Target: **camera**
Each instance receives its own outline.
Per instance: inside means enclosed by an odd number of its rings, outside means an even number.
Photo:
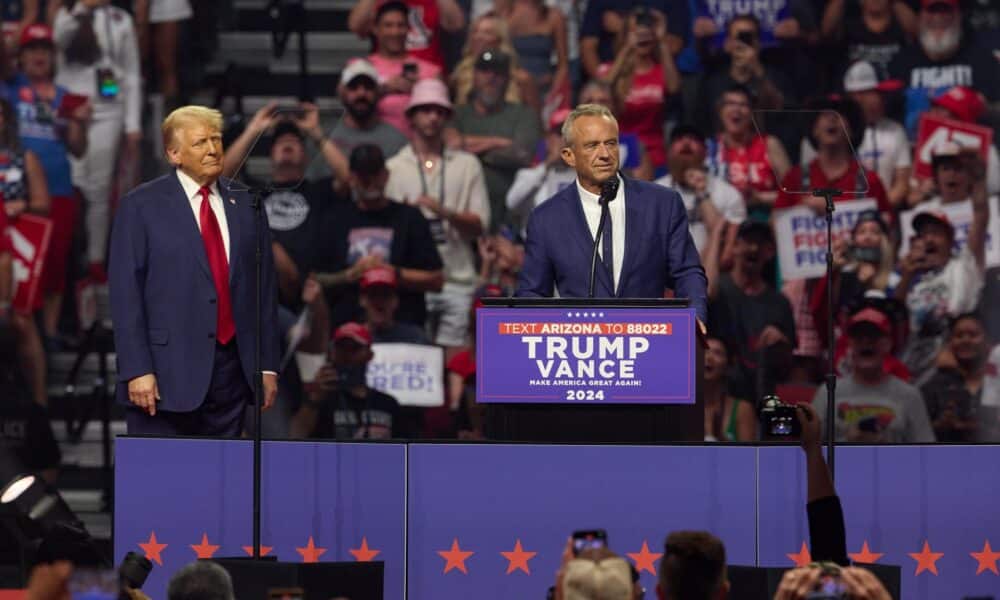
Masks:
[[[649,27],[653,27],[655,24],[655,20],[651,11],[647,6],[640,6],[633,12],[635,19],[636,26]]]
[[[855,261],[876,264],[880,263],[882,259],[882,255],[881,248],[877,246],[871,247],[851,246],[849,250],[849,256]]]
[[[773,437],[798,437],[801,433],[801,426],[797,416],[797,408],[793,405],[783,403],[777,395],[770,395],[763,398],[763,406],[760,412],[760,419],[763,435]]]
[[[598,549],[607,547],[607,534],[605,530],[601,529],[593,530],[578,530],[573,532],[572,536],[574,556],[579,555],[582,551],[590,549]]]
[[[742,43],[751,46],[755,46],[757,42],[757,37],[755,33],[751,31],[741,31],[736,34],[736,39]]]

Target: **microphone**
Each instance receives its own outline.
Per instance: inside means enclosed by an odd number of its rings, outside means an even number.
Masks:
[[[588,297],[593,299],[596,274],[596,269],[598,253],[601,243],[605,227],[609,218],[609,203],[615,199],[619,188],[619,179],[617,171],[613,176],[606,180],[602,185],[601,193],[598,201],[601,208],[601,215],[594,241],[592,251],[592,256],[588,289]]]

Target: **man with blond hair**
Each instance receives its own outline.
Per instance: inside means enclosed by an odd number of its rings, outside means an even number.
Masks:
[[[619,130],[615,116],[603,105],[587,104],[577,107],[564,121],[562,158],[577,173],[576,184],[567,186],[533,211],[528,222],[525,263],[520,275],[517,295],[525,297],[552,297],[556,291],[564,298],[588,298],[592,251],[600,221],[606,221],[598,246],[598,258],[592,295],[599,298],[662,298],[666,289],[672,289],[677,297],[688,298],[702,321],[706,320],[706,277],[688,227],[687,211],[678,192],[652,183],[625,178],[619,172]],[[610,198],[605,198],[604,185],[615,178],[618,184]]]
[[[641,595],[641,587],[634,582],[629,564],[623,558],[605,548],[585,550],[576,557],[564,563],[557,574],[555,600],[632,600]]]
[[[127,405],[126,416],[129,434],[239,436],[247,406],[252,403],[255,368],[262,371],[264,409],[272,405],[277,391],[276,373],[279,357],[276,309],[276,283],[268,225],[254,208],[250,196],[220,176],[223,167],[222,116],[218,111],[200,106],[184,106],[170,113],[162,124],[163,146],[174,171],[136,188],[121,200],[112,229],[109,274],[112,314],[118,362],[117,401]],[[260,330],[255,322],[255,244],[259,244],[262,264]],[[261,365],[255,365],[255,345],[260,335]]]

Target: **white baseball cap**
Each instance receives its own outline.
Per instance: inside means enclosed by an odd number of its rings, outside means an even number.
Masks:
[[[896,91],[902,87],[901,82],[894,80],[888,80],[880,82],[874,66],[870,63],[866,61],[857,61],[846,71],[843,84],[845,93],[860,92],[873,90],[884,91]]]
[[[379,79],[378,73],[372,63],[365,59],[357,59],[350,62],[342,72],[340,80],[341,84],[348,84],[358,77],[365,76],[377,83]]]

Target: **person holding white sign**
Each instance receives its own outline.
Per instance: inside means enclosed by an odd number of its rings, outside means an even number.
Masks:
[[[955,256],[952,251],[956,231],[947,216],[939,212],[923,212],[913,218],[914,239],[910,242],[910,250],[900,263],[900,281],[894,292],[895,297],[904,302],[909,310],[911,335],[903,354],[903,360],[913,374],[926,373],[943,343],[949,319],[974,309],[984,282],[986,232],[989,216],[983,172],[980,168],[974,175],[972,198],[973,217],[968,234],[966,246]]]

